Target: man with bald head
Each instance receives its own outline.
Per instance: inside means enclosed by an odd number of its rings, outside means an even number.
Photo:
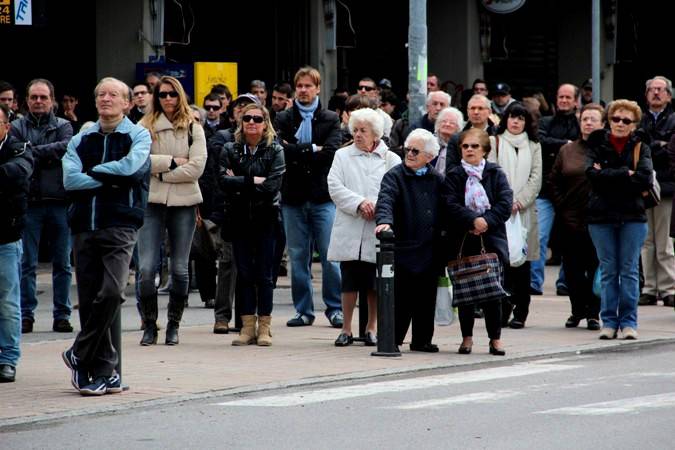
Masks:
[[[110,327],[120,308],[129,273],[129,265],[137,238],[137,231],[142,226],[148,194],[151,138],[148,130],[131,122],[123,113],[130,103],[128,85],[114,78],[108,76],[100,81],[94,92],[99,119],[94,125],[72,138],[63,161],[63,184],[73,200],[70,218],[75,259],[81,330],[71,347],[62,354],[64,361],[72,373],[71,384],[83,395],[99,395],[122,392],[120,376],[114,371],[119,357],[111,342]]]
[[[556,111],[555,115],[542,118],[539,123],[539,138],[542,149],[543,177],[544,181],[549,178],[553,164],[559,151],[562,146],[579,138],[580,134],[580,128],[576,114],[577,100],[580,91],[575,85],[565,83],[558,88],[556,99]],[[554,207],[551,201],[548,183],[543,183],[536,204],[538,217],[540,248],[540,259],[531,263],[531,294],[536,295],[541,295],[543,291],[545,265],[549,240],[555,217]],[[556,285],[558,292],[562,294],[567,289],[561,276]]]

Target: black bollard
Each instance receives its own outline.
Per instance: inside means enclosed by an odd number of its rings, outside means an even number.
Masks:
[[[390,229],[376,234],[379,240],[377,258],[378,290],[377,294],[378,298],[378,302],[377,321],[378,325],[377,340],[377,351],[371,353],[372,356],[395,357],[402,356],[395,343],[394,278],[394,233]]]

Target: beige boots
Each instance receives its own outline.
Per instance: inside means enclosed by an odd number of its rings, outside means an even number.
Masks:
[[[232,341],[232,345],[237,346],[249,345],[257,343],[260,346],[272,346],[271,325],[271,316],[263,316],[257,317],[254,315],[244,315],[241,317],[242,321],[242,326],[239,337]],[[256,318],[258,322],[258,329],[256,334]]]

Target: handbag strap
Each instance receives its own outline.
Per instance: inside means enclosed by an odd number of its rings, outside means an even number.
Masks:
[[[641,142],[638,142],[635,146],[633,152],[634,171],[638,170],[637,169],[638,161],[641,148]]]
[[[458,256],[457,258],[458,260],[462,259],[463,248],[466,238],[467,237],[469,233],[467,231],[464,236],[461,243]],[[484,243],[482,234],[480,235],[479,235],[481,242],[481,253],[482,255],[486,254],[486,251]]]

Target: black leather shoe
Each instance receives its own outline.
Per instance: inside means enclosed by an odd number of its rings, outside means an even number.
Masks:
[[[53,331],[56,332],[68,333],[73,331],[73,327],[67,319],[58,319],[53,321]]]
[[[464,354],[466,355],[471,353],[472,351],[472,347],[466,347],[462,345],[460,345],[460,347],[458,349],[458,354]]]
[[[489,346],[489,352],[491,355],[500,356],[505,356],[505,352],[503,349],[494,347],[492,343],[490,343]]]
[[[675,296],[671,295],[667,295],[662,297],[663,305],[664,306],[670,307],[674,307],[675,305]]]
[[[588,319],[587,320],[587,328],[588,330],[597,331],[601,329],[601,326],[599,320],[594,318],[590,318]]]
[[[340,333],[336,340],[334,344],[339,347],[346,346],[353,344],[353,336],[349,335],[345,333]]]
[[[204,303],[204,308],[209,309],[214,309],[215,307],[215,299],[207,299]]]
[[[559,296],[569,296],[569,292],[567,287],[565,286],[560,286],[556,288],[556,295]]]
[[[156,324],[157,323],[145,322],[145,326],[143,335],[139,345],[144,346],[148,346],[157,344],[158,332],[158,328]]]
[[[578,326],[581,319],[574,317],[576,316],[571,315],[567,320],[565,323],[565,327],[568,328],[574,328]]]
[[[377,339],[374,333],[368,331],[365,333],[364,342],[365,346],[376,346],[377,344]]]
[[[520,329],[524,328],[524,322],[516,319],[512,319],[509,323],[508,326],[513,329]]]
[[[413,351],[435,353],[439,351],[439,349],[437,345],[431,343],[427,343],[422,345],[416,344],[412,344],[411,342],[410,346],[410,350]]]
[[[34,324],[33,320],[27,319],[22,319],[22,325],[21,330],[22,334],[30,333],[33,332],[33,324]]]
[[[639,298],[638,305],[644,306],[647,305],[656,305],[657,303],[657,298],[655,295],[647,294],[641,294]]]
[[[167,325],[166,332],[165,345],[169,345],[171,346],[179,344],[179,338],[178,333],[179,323],[174,321],[170,320]]]
[[[9,382],[15,382],[16,371],[15,367],[7,364],[0,364],[0,383]]]

